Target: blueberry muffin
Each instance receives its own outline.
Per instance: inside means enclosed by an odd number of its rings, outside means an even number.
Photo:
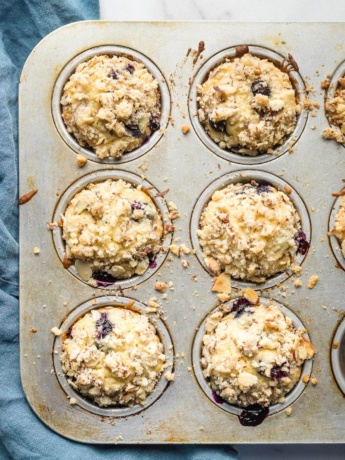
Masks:
[[[61,100],[62,116],[68,130],[75,138],[81,146],[91,148],[100,159],[108,157],[120,158],[124,153],[133,151],[142,145],[152,133],[160,128],[160,94],[158,82],[142,63],[129,59],[124,56],[115,56],[101,55],[94,57],[78,66],[65,85]]]
[[[202,250],[206,265],[213,274],[217,275],[224,272],[236,279],[255,282],[265,282],[267,278],[285,271],[295,262],[297,251],[305,255],[310,245],[305,241],[306,236],[301,230],[300,216],[287,195],[270,185],[260,185],[253,181],[250,183],[244,183],[231,184],[224,188],[215,192],[203,210],[200,221],[200,227],[197,233]]]
[[[304,330],[297,330],[289,317],[284,315],[277,306],[273,305],[266,306],[260,303],[254,305],[243,296],[234,301],[230,307],[224,306],[207,318],[205,325],[205,334],[203,338],[202,356],[201,360],[204,375],[210,386],[218,396],[230,403],[241,407],[245,407],[256,404],[266,406],[284,402],[286,394],[291,391],[300,379],[302,367],[305,360],[313,358],[314,350],[312,344],[303,336]]]
[[[86,188],[76,194],[69,204],[63,217],[63,237],[66,243],[66,260],[74,263],[80,276],[87,281],[91,277],[102,282],[113,282],[118,279],[125,279],[137,275],[142,275],[149,267],[154,268],[156,256],[161,248],[163,232],[163,223],[159,212],[149,195],[140,189],[125,181],[109,179],[103,182],[89,184]]]
[[[241,57],[231,60],[227,60],[213,69],[204,83],[198,86],[198,116],[208,135],[223,149],[231,150],[241,154],[254,156],[263,153],[273,153],[273,149],[284,143],[289,135],[294,131],[301,106],[296,101],[296,94],[288,75],[280,70],[272,63],[266,59],[261,59],[248,53]]]
[[[63,335],[61,361],[63,370],[71,387],[100,406],[112,406],[116,405],[131,406],[137,404],[144,405],[148,395],[153,392],[156,384],[165,366],[166,359],[162,343],[154,327],[149,321],[146,316],[124,308],[105,307],[88,313],[80,319]]]

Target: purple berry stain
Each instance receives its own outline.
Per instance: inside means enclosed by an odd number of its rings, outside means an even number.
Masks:
[[[224,400],[214,391],[212,391],[212,396],[214,400],[217,404],[223,404],[224,402]]]
[[[116,71],[114,71],[116,70],[112,71],[109,75],[111,78],[115,80],[118,79],[118,75]]]
[[[140,138],[142,136],[142,132],[140,130],[138,125],[136,124],[126,124],[125,127],[126,131],[131,135],[136,138]]]
[[[106,312],[102,312],[101,314],[101,318],[96,322],[96,337],[98,340],[102,339],[110,333],[113,329],[113,325],[108,318],[108,316]]]
[[[152,269],[153,269],[157,267],[156,256],[157,255],[155,255],[151,252],[150,251],[147,255],[149,260],[149,268]]]
[[[72,333],[72,326],[70,326],[67,331],[66,336],[68,339],[72,339],[73,338]]]
[[[267,82],[264,81],[259,79],[259,80],[254,81],[251,86],[251,91],[255,97],[258,94],[269,96],[271,92]]]
[[[142,210],[143,208],[143,203],[136,200],[135,199],[131,205],[131,209],[133,213],[134,210]]]
[[[160,127],[159,116],[155,115],[151,115],[149,121],[149,127],[151,131],[152,132],[157,131]]]
[[[209,122],[212,129],[218,132],[222,132],[222,133],[226,132],[226,120],[221,120],[217,122],[215,122],[210,119],[209,118]]]
[[[278,381],[285,377],[287,377],[289,376],[289,372],[281,369],[286,366],[286,363],[284,363],[284,364],[280,366],[276,365],[273,366],[271,370],[271,379],[275,381]]]
[[[234,318],[238,318],[239,317],[244,313],[246,308],[253,306],[253,304],[244,297],[239,297],[234,301],[232,306],[231,313],[234,312],[235,312]],[[248,311],[245,313],[253,313],[249,311]]]
[[[130,62],[127,66],[127,69],[130,74],[133,74],[135,70],[135,68]]]
[[[272,191],[270,187],[271,186],[263,185],[258,185],[257,187],[256,185],[256,190],[258,194],[269,193]]]
[[[92,278],[95,280],[96,280],[98,286],[101,286],[106,287],[115,283],[116,282],[116,278],[104,271],[97,271],[92,274]]]
[[[249,406],[243,410],[239,416],[239,420],[242,426],[252,426],[254,427],[260,425],[263,421],[269,414],[269,407],[264,407],[259,404],[249,405]]]
[[[310,245],[306,240],[306,234],[302,231],[298,233],[298,234],[295,238],[296,241],[298,246],[297,252],[302,255],[304,255],[308,252]]]

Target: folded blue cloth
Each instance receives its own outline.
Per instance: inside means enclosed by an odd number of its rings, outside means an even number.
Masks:
[[[0,275],[0,378],[1,385],[0,400],[0,459],[30,460],[35,459],[69,460],[80,459],[86,460],[109,459],[131,460],[160,459],[222,460],[236,458],[236,452],[229,446],[95,446],[73,442],[58,435],[45,426],[31,410],[24,396],[20,381],[19,366],[18,325],[19,321],[18,306],[18,224],[17,185],[18,167],[17,142],[18,138],[17,123],[17,107],[18,79],[25,60],[35,45],[46,35],[53,30],[67,23],[81,20],[98,18],[99,13],[98,0],[0,0],[0,131],[1,135],[0,150],[0,242],[1,254]]]

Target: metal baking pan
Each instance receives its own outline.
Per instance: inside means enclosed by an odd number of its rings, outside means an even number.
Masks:
[[[340,189],[345,172],[344,147],[321,138],[321,131],[329,125],[324,112],[324,93],[319,86],[328,74],[334,74],[345,59],[343,47],[344,24],[188,22],[105,22],[91,21],[72,24],[56,30],[39,43],[27,60],[20,81],[20,196],[37,187],[38,193],[20,209],[20,345],[22,382],[28,401],[39,418],[59,434],[78,441],[92,443],[320,443],[344,442],[343,427],[345,420],[343,345],[343,327],[334,335],[344,313],[343,299],[344,265],[337,240],[327,237],[339,205],[331,193]],[[201,374],[199,362],[202,325],[205,318],[218,304],[215,294],[211,292],[213,278],[204,266],[195,234],[202,207],[216,188],[233,181],[262,177],[281,188],[287,183],[292,189],[291,198],[302,215],[302,226],[312,243],[307,256],[298,260],[302,265],[302,288],[294,288],[294,276],[279,275],[261,286],[254,285],[262,297],[274,299],[299,324],[304,324],[317,352],[311,366],[303,371],[317,378],[317,386],[299,384],[297,393],[287,399],[293,413],[288,418],[283,405],[275,406],[268,418],[256,429],[239,425],[237,412],[212,400]],[[62,267],[63,242],[60,229],[48,230],[45,222],[53,222],[76,191],[89,180],[100,180],[106,177],[124,177],[135,183],[152,184],[158,192],[170,189],[165,198],[155,199],[162,213],[166,213],[166,202],[175,202],[181,217],[174,221],[175,231],[167,236],[163,246],[183,243],[197,251],[182,257],[188,260],[190,266],[184,269],[180,259],[167,252],[162,254],[156,270],[134,280],[119,283],[106,290],[92,287],[79,278],[77,273]],[[58,358],[60,342],[51,332],[52,327],[65,326],[95,305],[122,305],[132,298],[142,311],[151,297],[157,297],[164,313],[156,324],[174,368],[175,382],[161,382],[146,407],[122,412],[115,408],[97,410],[87,401],[74,405],[69,404],[70,391],[59,368]],[[299,72],[293,71],[295,85],[303,99],[308,89],[311,99],[321,105],[310,113],[302,109],[295,132],[275,154],[251,158],[225,152],[209,141],[197,119],[195,86],[218,61],[234,54],[237,45],[248,44],[251,52],[281,63],[290,53],[299,66]],[[159,79],[162,97],[162,125],[166,130],[153,136],[143,147],[117,161],[109,159],[101,162],[91,152],[78,146],[65,129],[60,117],[59,100],[62,86],[77,63],[101,52],[123,53],[142,61]],[[173,282],[166,301],[153,287],[157,281]],[[89,160],[83,169],[77,166],[75,155],[81,151]],[[317,274],[320,279],[314,289],[307,289],[308,278]],[[182,134],[181,127],[185,123],[192,128],[187,135]],[[247,283],[233,283],[235,293]],[[206,49],[198,53],[198,45],[203,40]],[[41,250],[34,255],[34,246]]]

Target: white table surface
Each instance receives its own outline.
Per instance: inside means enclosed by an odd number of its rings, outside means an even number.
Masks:
[[[169,0],[100,0],[101,14],[101,19],[108,20],[203,20],[225,20],[237,22],[336,22],[345,21],[345,1],[341,0]],[[345,445],[270,445],[243,445],[235,446],[239,453],[239,460],[255,460],[259,459],[266,460],[329,460],[345,460]],[[344,442],[345,440],[345,425],[344,427]]]

